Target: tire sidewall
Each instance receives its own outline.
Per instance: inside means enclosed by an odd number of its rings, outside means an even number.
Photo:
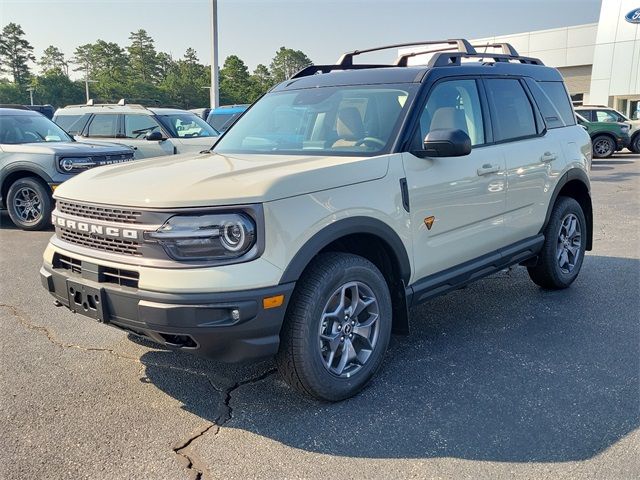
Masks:
[[[634,138],[633,138],[629,148],[632,152],[636,153],[640,153],[640,133],[636,134]]]
[[[9,187],[6,206],[11,219],[16,226],[24,230],[41,230],[50,226],[50,220],[53,202],[51,195],[47,188],[42,182],[35,178],[31,177],[25,177],[17,180]],[[42,206],[42,214],[40,219],[35,222],[25,222],[21,220],[15,208],[14,202],[17,192],[24,187],[28,187],[35,190],[41,198]]]
[[[587,229],[586,219],[582,210],[578,202],[572,198],[565,197],[561,197],[555,208],[550,221],[546,230],[545,255],[553,268],[549,270],[557,284],[567,287],[574,281],[580,272],[586,251]],[[569,214],[574,214],[577,218],[580,225],[581,237],[580,254],[578,260],[572,272],[568,273],[562,272],[556,258],[557,254],[557,242],[560,229],[563,219]]]
[[[334,268],[327,276],[324,286],[317,292],[312,307],[307,310],[307,325],[304,336],[304,350],[309,353],[302,361],[303,369],[307,371],[313,378],[320,379],[322,384],[321,389],[326,391],[324,396],[333,398],[337,400],[347,398],[364,387],[379,368],[382,363],[389,341],[391,332],[392,314],[391,299],[386,281],[382,275],[373,264],[357,265],[353,263],[343,269]],[[341,378],[328,371],[322,362],[319,341],[319,330],[321,318],[327,303],[338,287],[352,281],[359,281],[365,283],[374,293],[378,302],[379,312],[378,342],[366,364],[350,378]]]

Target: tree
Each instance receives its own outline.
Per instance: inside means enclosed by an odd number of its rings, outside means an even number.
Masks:
[[[68,62],[66,62],[64,55],[57,47],[51,45],[45,49],[42,56],[38,62],[38,66],[40,67],[40,71],[44,74],[52,72],[59,72],[68,75]]]
[[[271,63],[270,68],[271,74],[275,83],[281,82],[289,78],[300,70],[312,64],[312,62],[302,51],[290,49],[283,46],[277,52]]]
[[[83,103],[85,98],[84,87],[81,82],[72,82],[67,75],[61,71],[53,69],[48,71],[43,75],[32,78],[31,85],[34,89],[34,99],[36,104],[51,104],[55,107],[62,107],[67,105]]]
[[[158,79],[161,81],[167,78],[168,74],[174,69],[176,68],[176,63],[173,59],[171,55],[164,52],[159,52],[156,57],[157,61],[158,70]]]
[[[199,63],[195,50],[188,48],[183,58],[175,62],[175,66],[171,68],[165,80],[161,83],[160,87],[164,93],[167,101],[177,106],[184,108],[192,108],[201,107],[209,104],[209,94],[206,87],[210,85],[210,76],[207,68],[203,65]]]
[[[227,103],[236,104],[249,102],[252,92],[251,78],[247,67],[241,59],[235,55],[231,55],[225,59],[224,65],[220,70],[220,96],[222,104]]]
[[[83,71],[86,78],[91,78],[96,69],[96,65],[94,45],[89,43],[89,44],[80,45],[75,50],[71,62],[77,66],[73,71]]]
[[[7,66],[3,69],[10,73],[15,84],[20,85],[26,84],[30,76],[30,70],[28,64],[31,61],[35,61],[35,57],[33,54],[33,48],[27,40],[23,38],[25,33],[19,25],[14,23],[10,23],[4,27],[0,36],[0,65]]]
[[[153,40],[144,29],[140,29],[136,32],[132,32],[129,38],[132,44],[126,48],[129,55],[129,63],[132,73],[133,78],[145,82],[153,82],[157,79],[158,73],[158,59]]]
[[[258,64],[253,72],[251,77],[252,87],[251,97],[248,101],[253,102],[270,89],[274,85],[274,81],[272,75],[266,66],[262,64]]]

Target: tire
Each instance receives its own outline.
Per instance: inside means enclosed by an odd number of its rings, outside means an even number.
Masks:
[[[355,395],[365,387],[381,365],[390,339],[392,323],[392,307],[390,293],[384,277],[374,264],[359,256],[343,253],[324,253],[315,258],[304,272],[295,289],[288,308],[282,331],[280,348],[276,358],[279,372],[288,384],[301,393],[326,401],[339,401]],[[359,314],[348,317],[357,293]],[[346,299],[342,305],[348,307],[341,310],[340,299]]]
[[[24,230],[40,230],[48,228],[51,224],[51,214],[53,207],[53,202],[49,188],[40,180],[34,177],[23,177],[13,182],[9,188],[7,196],[7,207],[10,218],[16,226]]]
[[[613,155],[616,150],[616,146],[615,142],[612,138],[607,135],[597,135],[592,141],[593,156],[596,158],[607,158]]]
[[[546,289],[563,289],[569,287],[577,277],[584,259],[586,242],[587,226],[583,210],[580,205],[574,198],[560,196],[553,208],[550,219],[544,231],[545,240],[539,256],[539,260],[536,266],[528,267],[528,273],[533,282]],[[573,231],[571,225],[575,225]]]
[[[633,152],[636,153],[640,153],[640,134],[636,134],[632,139],[628,148]]]

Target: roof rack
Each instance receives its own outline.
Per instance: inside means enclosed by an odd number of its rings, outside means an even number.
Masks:
[[[123,98],[116,103],[95,103],[94,99],[90,99],[84,104],[80,104],[68,105],[64,108],[72,108],[95,107],[121,107],[123,106],[140,109],[147,109],[147,107],[141,104],[129,103]]]
[[[490,58],[496,62],[505,62],[518,61],[524,64],[543,65],[542,61],[535,58],[520,56],[513,46],[508,43],[489,43],[485,45],[475,46],[465,39],[449,39],[445,40],[437,40],[396,44],[344,53],[335,65],[311,65],[294,74],[291,79],[299,78],[321,73],[327,73],[337,70],[345,70],[392,67],[408,67],[408,59],[415,56],[431,53],[435,53],[428,62],[429,67],[460,65],[462,58],[476,58],[480,60]],[[400,55],[394,64],[353,64],[353,57],[361,54],[395,48],[418,46],[426,46],[429,45],[448,45],[444,47],[423,51],[412,52]],[[500,48],[503,53],[478,53],[477,48]]]

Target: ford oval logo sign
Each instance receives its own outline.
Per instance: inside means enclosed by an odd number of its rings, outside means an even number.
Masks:
[[[631,23],[639,24],[640,22],[640,8],[637,8],[628,13],[625,17],[626,21],[630,22]]]

